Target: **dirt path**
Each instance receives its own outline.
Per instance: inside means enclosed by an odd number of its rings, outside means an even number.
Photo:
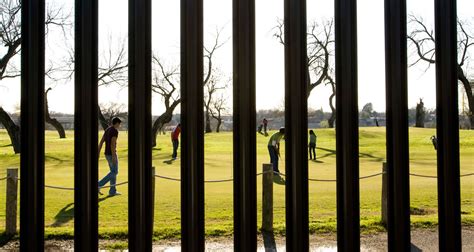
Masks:
[[[417,229],[412,232],[412,251],[438,251],[438,234],[436,230]],[[386,251],[387,241],[386,232],[373,235],[365,235],[361,237],[361,251]],[[336,239],[335,235],[325,235],[323,236],[313,235],[310,237],[311,251],[337,251],[336,244]],[[265,237],[259,236],[258,251],[285,251],[284,244],[285,242],[284,237],[276,237],[274,241],[269,237]],[[233,242],[230,236],[225,238],[211,238],[206,241],[206,251],[233,251]],[[45,251],[73,251],[73,241],[69,240],[61,241],[57,240],[46,241],[46,246]],[[474,228],[471,227],[463,229],[463,251],[474,251]],[[179,241],[168,241],[158,243],[154,245],[154,251],[172,252],[176,251],[180,251],[180,245]],[[126,241],[104,241],[100,241],[100,247],[104,249],[113,249],[116,243],[126,244]],[[0,248],[0,251],[18,251],[18,241],[13,241]]]

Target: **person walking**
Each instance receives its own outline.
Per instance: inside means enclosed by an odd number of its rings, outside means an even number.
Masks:
[[[110,182],[109,196],[114,196],[121,195],[116,189],[116,179],[118,172],[118,158],[116,150],[118,134],[122,121],[116,117],[112,119],[112,125],[106,129],[103,135],[98,148],[99,156],[103,145],[105,142],[105,150],[104,154],[109,166],[110,172],[103,178],[98,182],[99,194],[102,194],[99,189],[106,184]]]
[[[316,151],[315,153],[316,145],[316,141],[317,137],[313,130],[310,130],[309,133],[310,140],[309,145],[309,152],[310,160],[316,160]]]
[[[285,130],[284,128],[280,128],[279,132],[277,132],[271,136],[271,137],[268,143],[268,149],[270,157],[270,162],[272,163],[274,171],[279,173],[278,164],[278,160],[280,156],[280,142],[283,137],[284,139]]]
[[[171,137],[173,148],[172,160],[176,160],[177,156],[177,150],[179,146],[179,136],[181,131],[181,127],[180,122],[174,129],[171,134]]]

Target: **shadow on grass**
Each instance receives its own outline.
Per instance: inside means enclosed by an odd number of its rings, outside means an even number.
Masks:
[[[317,149],[328,152],[328,153],[325,154],[317,158],[319,158],[319,159],[331,156],[335,156],[336,154],[336,150],[320,147],[315,148]],[[359,152],[359,157],[366,158],[376,159],[373,161],[380,162],[384,161],[384,158],[375,156],[371,154]]]
[[[317,160],[311,160],[312,162],[317,163],[325,163],[323,161]]]
[[[45,161],[53,161],[58,162],[54,165],[58,166],[56,165],[62,165],[65,161],[65,160],[55,157],[51,155],[45,155]]]
[[[3,232],[1,233],[0,234],[0,247],[1,247],[5,246],[8,242],[14,239],[16,239],[18,238],[14,236],[16,235],[5,234],[7,233]]]
[[[58,212],[54,218],[55,218],[55,222],[50,226],[54,227],[60,227],[74,219],[74,203],[69,203]],[[98,199],[98,203],[99,203],[113,196],[107,196]]]
[[[164,160],[163,163],[170,165],[177,160],[175,159],[170,159],[168,160]]]
[[[67,223],[73,219],[74,217],[74,203],[69,203],[58,212],[55,217],[54,216],[55,222],[50,226],[55,227],[59,227]]]

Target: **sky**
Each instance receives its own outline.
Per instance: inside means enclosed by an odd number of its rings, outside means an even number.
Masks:
[[[384,1],[358,0],[358,65],[359,107],[371,101],[375,110],[380,112],[385,110],[384,5]],[[283,0],[256,0],[256,47],[257,109],[265,109],[282,108],[284,101],[284,50],[273,35],[277,20],[283,18]],[[180,51],[180,23],[180,1],[162,0],[152,0],[152,42],[153,52],[161,58],[165,65],[171,67],[179,65]],[[229,78],[232,76],[232,0],[204,0],[204,43],[210,46],[217,30],[222,30],[221,39],[227,43],[217,51],[214,64],[219,66],[220,71]],[[118,43],[127,40],[128,0],[100,0],[99,5],[99,52],[106,52],[109,47],[117,47]],[[434,65],[427,70],[427,65],[421,64],[409,68],[409,107],[414,107],[419,98],[423,98],[426,107],[435,108],[435,78]],[[54,87],[49,96],[50,111],[70,113],[74,112],[74,89],[72,81],[53,82],[48,81],[46,85]],[[334,1],[324,0],[307,0],[307,14],[308,26],[314,22],[321,22],[332,19],[334,14]],[[13,111],[20,102],[20,79],[0,82],[0,104],[8,111]],[[58,61],[67,56],[68,45],[64,44],[62,31],[52,29],[49,34],[45,58]],[[407,0],[408,13],[423,17],[428,27],[433,27],[434,0]],[[310,108],[329,111],[328,99],[330,94],[330,86],[320,85],[313,90],[308,102]],[[127,104],[128,90],[118,87],[100,87],[99,103],[115,102]],[[474,9],[474,2],[470,0],[458,0],[458,15],[460,19],[474,21],[473,14],[468,11]],[[60,6],[73,13],[73,0],[46,0],[48,5]],[[162,101],[158,95],[153,96],[153,115],[163,111]],[[230,105],[232,96],[230,87],[226,94]],[[415,60],[410,50],[409,55],[409,63]]]

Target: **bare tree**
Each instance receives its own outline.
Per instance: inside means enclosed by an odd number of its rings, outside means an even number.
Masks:
[[[181,102],[179,88],[179,78],[180,76],[179,67],[175,67],[167,68],[163,63],[158,56],[154,55],[153,58],[153,72],[154,72],[152,88],[153,92],[159,94],[165,106],[165,111],[154,121],[152,130],[153,130],[152,146],[156,146],[156,137],[163,127],[172,120],[173,113],[175,109]],[[217,50],[223,46],[227,41],[222,42],[220,37],[222,29],[216,31],[212,45],[209,47],[204,46],[204,54],[203,56],[205,61],[206,67],[203,80],[203,86],[206,87],[208,83],[212,80],[216,70],[213,64],[213,58]]]
[[[204,45],[204,58],[207,65],[207,71],[205,74],[203,85],[205,88],[204,100],[205,116],[205,132],[208,133],[212,132],[210,120],[211,115],[210,112],[211,108],[210,108],[213,97],[212,97],[215,92],[226,87],[226,86],[219,83],[221,80],[222,75],[213,65],[213,58],[217,50],[223,46],[228,40],[221,41],[221,33],[223,28],[219,29],[216,29],[215,37],[213,42],[210,47]]]
[[[216,132],[219,134],[223,119],[222,116],[228,112],[227,101],[227,97],[225,97],[222,93],[221,95],[216,98],[215,98],[209,111],[210,111],[211,115],[217,122],[216,128]]]
[[[212,115],[212,107],[215,100],[214,96],[219,90],[223,90],[227,88],[227,84],[223,84],[222,79],[220,74],[216,73],[214,73],[210,79],[205,84],[204,102],[205,114],[205,132],[208,133],[212,132],[211,124],[210,119]]]
[[[458,28],[458,59],[457,68],[458,74],[456,75],[464,88],[468,102],[469,111],[468,115],[471,129],[474,129],[474,100],[473,91],[466,75],[465,71],[470,60],[470,49],[474,44],[473,32],[468,22],[458,20],[457,24]],[[409,23],[411,27],[411,31],[408,36],[408,41],[411,42],[414,51],[418,57],[410,66],[413,66],[422,62],[427,63],[427,70],[431,65],[436,63],[435,54],[435,40],[433,28],[428,28],[423,19],[414,15],[410,15],[409,19]],[[458,83],[453,83],[453,85],[458,85]]]
[[[106,87],[116,85],[122,88],[127,87],[128,77],[127,73],[128,71],[128,63],[125,39],[119,39],[109,36],[109,44],[106,50],[100,52],[100,56],[98,70],[98,83],[99,87],[104,86]],[[60,69],[64,74],[56,79],[63,80],[71,80],[74,73],[74,66],[75,62],[74,49],[70,47],[69,52],[69,58],[62,64],[65,66]],[[98,117],[99,123],[104,130],[109,127],[109,122],[102,113],[102,109],[98,105]],[[117,41],[121,41],[114,46],[113,43]]]
[[[328,121],[330,127],[333,128],[335,119],[335,106],[334,101],[335,93],[334,68],[333,56],[335,43],[333,30],[334,28],[334,24],[333,19],[329,21],[324,21],[321,23],[314,22],[310,27],[307,34],[307,59],[308,63],[307,76],[307,88],[308,92],[307,97],[309,97],[313,89],[321,84],[330,85],[332,90],[332,94],[329,98],[329,104],[333,114]],[[284,24],[282,20],[278,20],[278,24],[275,28],[276,31],[274,35],[283,46],[284,44]]]
[[[110,125],[111,122],[114,117],[118,117],[123,119],[128,117],[128,113],[127,115],[126,107],[123,103],[109,102],[110,103],[100,104],[100,106],[102,114],[108,125]]]
[[[16,78],[20,76],[21,72],[14,64],[16,56],[20,53],[22,40],[21,35],[21,0],[4,0],[0,2],[0,51],[5,53],[0,56],[0,81],[9,78]],[[45,30],[47,36],[50,26],[55,26],[64,30],[66,27],[71,25],[68,20],[70,15],[65,13],[62,7],[57,8],[51,5],[47,10],[45,19],[46,31]],[[4,125],[10,137],[15,154],[20,152],[20,130],[19,126],[15,124],[8,113],[4,109],[0,107],[0,123]]]
[[[174,67],[170,69],[166,69],[162,62],[160,60],[158,56],[154,55],[152,60],[153,62],[153,78],[152,91],[160,95],[163,102],[165,106],[165,111],[154,121],[152,130],[153,134],[152,143],[152,147],[156,146],[156,139],[158,132],[160,132],[166,123],[169,123],[172,119],[173,113],[176,107],[180,104],[181,100],[178,89],[179,85],[179,67]]]

